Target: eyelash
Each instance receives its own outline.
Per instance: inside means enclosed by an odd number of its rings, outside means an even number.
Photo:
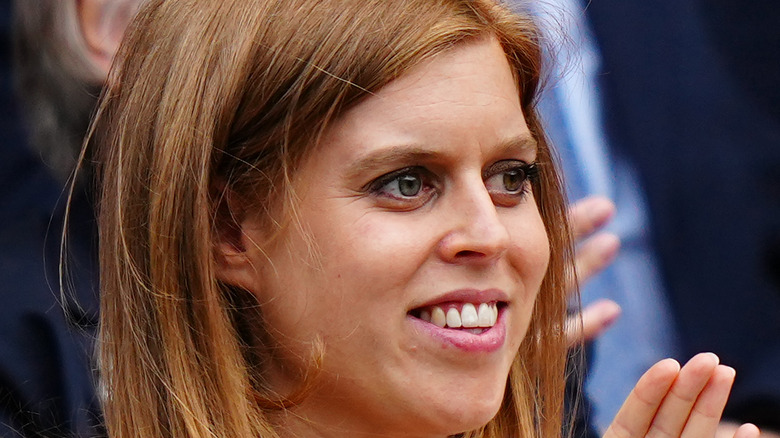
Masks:
[[[438,193],[439,185],[436,176],[425,168],[420,166],[409,166],[381,176],[367,185],[365,191],[377,197],[385,199],[393,203],[391,207],[412,210],[425,204]],[[531,185],[538,180],[539,172],[537,163],[527,163],[517,160],[504,160],[491,165],[483,174],[483,180],[496,205],[510,207],[519,204],[530,191]],[[491,179],[501,175],[505,176],[512,172],[516,172],[522,176],[519,181],[520,187],[514,190],[493,190],[489,187]],[[416,193],[410,195],[403,195],[402,178],[406,176],[413,176],[405,182],[414,184],[418,180],[419,187],[412,186]],[[396,183],[392,193],[388,189],[388,185]],[[506,183],[505,179],[500,183]]]

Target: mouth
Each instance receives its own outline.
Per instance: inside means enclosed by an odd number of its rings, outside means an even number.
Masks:
[[[436,343],[448,349],[452,346],[457,350],[471,354],[491,353],[500,350],[505,343],[510,303],[508,295],[499,289],[462,289],[449,292],[422,303],[418,303],[407,312],[407,318],[418,334],[434,339]]]
[[[486,302],[448,302],[420,307],[410,311],[408,315],[440,328],[465,332],[476,335],[480,335],[496,325],[500,310],[507,305],[503,301],[488,301]]]

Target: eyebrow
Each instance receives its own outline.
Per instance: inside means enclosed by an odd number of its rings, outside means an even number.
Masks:
[[[513,153],[532,152],[535,154],[538,149],[538,141],[529,133],[524,133],[522,135],[510,138],[499,143],[496,147],[500,154]]]
[[[416,145],[398,145],[386,148],[359,159],[350,165],[346,175],[350,179],[357,178],[364,174],[384,167],[396,163],[410,163],[425,162],[438,159],[442,154],[439,152],[422,148]]]
[[[428,149],[412,144],[405,145],[401,144],[389,147],[360,158],[350,165],[347,174],[347,178],[352,179],[371,171],[394,164],[427,162],[441,160],[444,155],[441,151]],[[511,153],[536,152],[538,145],[536,140],[529,134],[522,134],[499,142],[494,148],[497,155],[505,155]]]

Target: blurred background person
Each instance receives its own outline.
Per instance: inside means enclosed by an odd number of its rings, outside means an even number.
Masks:
[[[553,9],[551,21],[568,30],[569,41],[553,41],[550,56],[565,67],[563,79],[553,79],[542,105],[550,132],[562,156],[572,199],[591,193],[601,193],[617,201],[617,216],[611,228],[624,243],[615,265],[583,288],[585,303],[606,295],[622,305],[624,314],[616,327],[595,342],[587,387],[595,405],[597,423],[603,427],[617,405],[621,392],[629,389],[622,380],[649,354],[676,352],[681,360],[698,351],[714,351],[725,361],[736,365],[738,376],[726,415],[736,421],[751,421],[763,426],[767,437],[780,426],[780,288],[780,96],[780,34],[776,29],[780,8],[769,0],[738,4],[689,0],[652,2],[600,0],[589,2],[544,2]],[[646,266],[619,282],[623,256],[634,252],[634,266]]]
[[[93,337],[97,316],[96,270],[94,266],[94,217],[90,204],[89,186],[85,180],[80,182],[73,207],[68,259],[71,283],[66,288],[74,294],[59,301],[59,280],[60,238],[64,213],[65,183],[73,168],[101,86],[124,28],[138,5],[136,0],[20,0],[13,3],[2,1],[2,88],[3,116],[2,159],[0,165],[0,301],[0,436],[91,436],[100,433],[100,417],[92,370]],[[14,47],[15,75],[11,74],[11,39]]]
[[[600,0],[589,3],[587,11],[603,59],[601,82],[606,128],[617,149],[635,164],[647,195],[654,240],[685,357],[702,350],[713,351],[739,371],[725,415],[739,421],[751,421],[767,429],[780,430],[780,245],[780,32],[780,7],[775,1],[763,0],[736,3],[719,0],[660,0],[656,2]]]

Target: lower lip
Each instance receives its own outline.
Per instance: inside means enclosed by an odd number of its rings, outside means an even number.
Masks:
[[[421,332],[428,334],[437,340],[441,342],[444,347],[454,347],[465,352],[478,353],[488,353],[496,351],[502,347],[505,342],[506,336],[506,330],[504,312],[507,309],[500,309],[496,324],[479,334],[475,334],[456,329],[441,328],[433,324],[412,316],[408,316],[414,326]]]

